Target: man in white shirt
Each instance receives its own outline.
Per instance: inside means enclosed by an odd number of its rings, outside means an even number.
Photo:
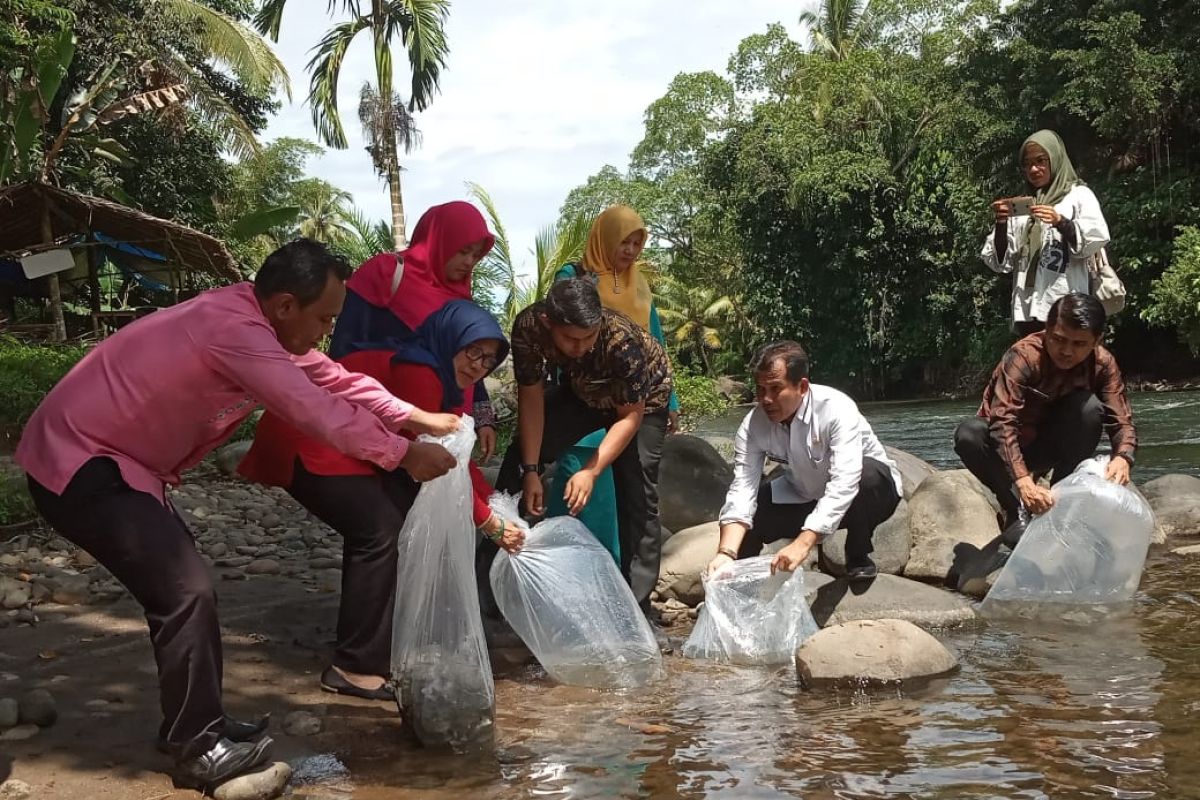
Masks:
[[[735,559],[759,554],[764,544],[786,538],[795,539],[775,555],[771,571],[799,569],[813,547],[844,526],[847,530],[846,552],[848,581],[870,581],[878,572],[871,557],[873,530],[892,515],[901,498],[901,476],[853,400],[840,391],[808,381],[808,357],[798,342],[782,341],[767,345],[756,358],[754,373],[757,403],[741,424],[736,438],[734,479],[720,514],[721,531],[718,552],[707,568],[710,574]],[[761,478],[766,458],[788,466],[790,473],[763,486]]]

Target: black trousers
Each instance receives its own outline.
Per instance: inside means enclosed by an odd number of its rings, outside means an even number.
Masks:
[[[658,476],[668,420],[667,409],[645,415],[636,436],[612,464],[617,505],[622,572],[643,609],[649,609],[649,597],[657,582],[661,555],[661,527],[659,519]],[[557,460],[568,447],[595,430],[612,426],[616,420],[615,412],[597,410],[586,405],[567,389],[553,385],[547,388],[545,397],[544,428],[540,459],[543,465]],[[496,489],[516,494],[522,487],[520,441],[514,441],[507,451],[498,474]],[[491,594],[487,573],[497,548],[489,541],[483,541],[478,552],[477,570],[481,583],[481,593],[490,600]]]
[[[98,456],[87,461],[73,477],[61,496],[53,493],[28,476],[29,489],[39,513],[63,536],[88,552],[117,578],[143,607],[158,668],[162,722],[160,733],[177,759],[189,758],[207,751],[217,742],[223,730],[222,685],[222,645],[217,613],[217,601],[208,567],[197,552],[190,531],[173,509],[146,493],[132,489],[123,479],[114,460]]]
[[[392,631],[398,557],[397,546],[398,536],[420,486],[404,472],[370,475],[323,476],[308,472],[297,458],[290,493],[302,506],[343,536],[343,561],[341,595],[337,625],[337,640],[333,660],[335,666],[353,673],[386,676],[390,674]]]
[[[864,458],[859,490],[846,513],[840,526],[847,530],[846,551],[847,566],[851,567],[865,564],[873,551],[872,535],[878,526],[892,516],[901,499],[887,465],[875,459]],[[817,505],[816,501],[791,504],[773,502],[770,484],[764,482],[760,488],[752,527],[746,534],[739,548],[738,557],[743,558],[759,555],[765,544],[783,539],[794,539],[801,533],[804,521]]]
[[[1094,455],[1102,432],[1105,413],[1103,405],[1095,395],[1086,390],[1076,390],[1051,404],[1032,441],[1021,449],[1027,468],[1035,477],[1053,469],[1052,483],[1067,477],[1082,461]],[[1006,523],[1014,520],[1019,508],[1019,500],[996,441],[991,434],[988,419],[975,417],[960,423],[955,433],[955,450],[965,467],[995,494],[1006,516]]]

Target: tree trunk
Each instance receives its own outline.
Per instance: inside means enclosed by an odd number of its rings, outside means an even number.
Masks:
[[[67,339],[64,319],[60,284],[57,273],[48,276],[48,281],[51,309],[51,316],[53,327],[52,341],[63,342]],[[43,196],[43,203],[41,224],[43,240],[46,245],[53,244],[54,238],[50,215],[49,198]]]
[[[393,232],[396,251],[402,250],[407,246],[405,214],[402,199],[400,170],[394,132],[388,138],[388,178],[392,217]]]

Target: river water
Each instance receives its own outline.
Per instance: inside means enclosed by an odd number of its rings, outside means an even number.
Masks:
[[[532,665],[497,673],[496,755],[463,758],[429,752],[391,734],[348,743],[332,763],[346,765],[347,774],[294,789],[294,797],[361,800],[559,798],[814,798],[1049,798],[1200,799],[1200,562],[1157,551],[1150,558],[1133,608],[1098,623],[992,622],[935,632],[962,659],[960,672],[921,687],[809,693],[798,688],[793,668],[733,668],[666,657],[667,678],[640,691],[608,692],[557,686]],[[1137,474],[1141,480],[1168,471],[1196,472],[1200,459],[1200,393],[1135,395],[1133,401],[1143,443]],[[955,423],[974,409],[963,403],[890,403],[864,408],[883,440],[943,467],[956,467],[948,439]],[[729,433],[734,423],[728,419],[710,432]]]

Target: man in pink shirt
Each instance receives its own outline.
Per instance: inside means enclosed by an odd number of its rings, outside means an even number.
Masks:
[[[27,424],[16,453],[39,511],[58,532],[90,553],[127,587],[144,608],[158,666],[163,720],[158,741],[176,758],[178,782],[207,789],[256,767],[269,757],[270,738],[251,741],[265,730],[266,721],[242,722],[225,717],[221,704],[222,654],[215,595],[208,568],[196,550],[190,532],[166,499],[165,488],[221,443],[260,403],[304,432],[386,470],[404,468],[417,480],[429,480],[450,470],[455,460],[439,445],[411,442],[396,432],[401,429],[442,435],[458,427],[455,415],[426,413],[394,397],[372,378],[348,372],[314,349],[330,331],[344,299],[350,267],[318,242],[301,239],[279,248],[267,258],[254,281],[216,289],[132,323],[96,347],[52,389]]]

